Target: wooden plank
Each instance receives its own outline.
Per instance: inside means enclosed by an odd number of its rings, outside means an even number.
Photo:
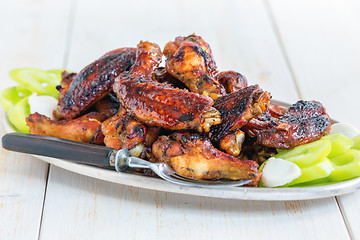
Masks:
[[[48,165],[43,162],[28,155],[9,152],[1,148],[0,159],[0,216],[0,238],[5,239],[37,239],[39,231],[43,202],[47,173],[48,169]],[[4,135],[4,130],[1,126],[1,135]],[[5,113],[1,111],[2,116]]]
[[[359,44],[360,36],[360,29],[358,25],[360,18],[358,13],[360,9],[360,5],[358,1],[347,0],[339,2],[322,0],[314,2],[310,0],[293,3],[282,0],[270,0],[271,6],[277,26],[292,68],[305,99],[317,99],[323,102],[332,117],[340,121],[345,121],[351,123],[360,128],[359,116],[359,112],[354,110],[360,108],[360,103],[357,96],[360,85],[359,77],[360,75],[360,48]]]
[[[340,213],[334,198],[310,201],[274,202],[237,201],[196,197],[152,191],[108,183],[71,173],[55,167],[51,167],[40,238],[45,239],[54,239],[81,238],[94,239],[101,238],[108,239],[123,238],[138,239],[147,238],[151,239],[186,238],[216,239],[220,238],[233,239],[240,237],[267,239],[272,237],[282,239],[300,239],[307,238],[325,239],[332,237],[347,239],[348,235]],[[220,69],[235,69],[246,75],[251,83],[259,83],[263,88],[272,92],[275,98],[282,100],[295,101],[298,97],[290,72],[269,20],[262,1],[189,1],[117,1],[105,0],[101,2],[80,0],[78,3],[67,68],[77,71],[109,50],[125,46],[134,46],[141,40],[155,41],[162,46],[179,35],[185,35],[195,32],[202,36],[211,44]],[[330,236],[328,229],[334,230]]]
[[[328,229],[332,229],[331,236],[335,239],[347,239],[343,222],[332,198],[310,201],[286,201],[272,202],[225,200],[213,198],[198,197],[147,190],[110,183],[71,173],[55,167],[51,167],[49,182],[41,235],[41,239],[48,239],[50,235],[54,239],[154,239],[236,239],[240,237],[250,239],[254,238],[261,239],[329,239]]]
[[[360,129],[360,112],[358,111],[360,104],[358,97],[360,86],[359,78],[360,74],[360,30],[359,26],[360,18],[359,14],[360,8],[360,2],[350,0],[342,1],[305,1],[291,2],[279,0],[270,0],[270,6],[283,43],[296,79],[301,87],[304,97],[319,100],[324,104],[333,118],[345,122],[349,122]],[[360,232],[358,225],[360,218],[360,208],[358,203],[360,198],[360,191],[337,198],[352,237],[360,237]]]
[[[68,16],[71,0],[64,1],[3,1],[0,10],[1,34],[0,45],[1,59],[0,72],[1,80],[0,91],[7,87],[15,84],[8,76],[9,70],[20,67],[53,68],[62,67],[66,38],[66,20]],[[48,170],[48,164],[26,155],[9,152],[1,148],[0,159],[0,239],[38,239],[45,190]],[[5,134],[2,124],[4,113],[1,109],[1,124],[0,135]]]
[[[272,31],[271,24],[265,17],[265,12],[259,1],[226,1],[226,4],[215,1],[164,1],[158,0],[149,2],[145,1],[132,2],[128,1],[118,1],[108,0],[103,2],[93,1],[79,1],[78,6],[79,11],[76,15],[72,42],[69,55],[68,68],[77,71],[106,52],[113,49],[126,46],[135,46],[142,40],[154,41],[162,47],[169,41],[173,41],[177,35],[185,36],[195,32],[203,37],[211,45],[219,70],[237,70],[246,76],[250,84],[258,84],[264,89],[271,92],[274,99],[293,102],[297,99],[296,89],[276,38]],[[204,4],[208,6],[207,10],[199,14],[199,10]],[[149,11],[154,11],[158,14],[152,14],[148,21]],[[147,21],[151,22],[151,27],[143,23]],[[158,13],[160,5],[162,10]],[[101,21],[104,17],[107,21]]]

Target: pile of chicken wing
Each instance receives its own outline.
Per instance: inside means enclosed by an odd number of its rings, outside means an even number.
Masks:
[[[288,109],[270,102],[271,94],[263,90],[257,85],[248,86],[246,78],[239,73],[232,71],[219,72],[216,65],[209,45],[199,36],[191,35],[186,37],[177,37],[174,41],[167,43],[162,52],[157,44],[149,42],[140,42],[136,48],[120,48],[107,53],[77,73],[63,72],[61,85],[57,87],[59,94],[58,106],[54,113],[55,121],[38,113],[32,114],[26,119],[31,134],[44,135],[101,145],[116,149],[127,148],[132,154],[152,162],[168,162],[177,173],[187,177],[198,179],[214,179],[251,180],[250,186],[258,186],[260,178],[259,164],[276,153],[276,148],[287,149],[317,140],[330,130],[331,121],[324,107],[317,101],[298,101]],[[159,67],[164,55],[166,58],[165,67]]]

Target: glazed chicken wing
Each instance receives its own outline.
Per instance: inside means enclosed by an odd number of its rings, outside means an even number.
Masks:
[[[175,172],[183,176],[196,179],[221,179],[244,180],[253,180],[249,185],[257,186],[260,179],[260,173],[258,170],[259,165],[255,162],[250,160],[244,161],[222,152],[213,147],[210,140],[203,138],[196,134],[177,132],[169,136],[162,136],[152,145],[152,152],[158,162],[168,162]]]
[[[217,72],[216,66],[209,45],[200,37],[195,35],[191,35],[187,37],[177,37],[175,41],[167,44],[164,49],[164,53],[167,58],[166,63],[166,68],[167,72],[184,83],[190,90],[192,92],[198,93],[210,97],[214,100],[226,94],[225,90],[221,84],[220,85],[215,76]]]
[[[121,73],[128,70],[132,65],[135,59],[136,49],[132,48],[121,48],[112,51],[106,54],[99,59],[87,66],[77,74],[72,82],[63,90],[61,85],[58,107],[54,114],[57,119],[71,119],[82,113],[90,107],[96,102],[112,91],[112,86],[115,78]]]
[[[101,131],[101,123],[105,120],[105,116],[99,113],[92,112],[85,115],[81,117],[76,119],[68,120],[55,121],[45,116],[38,113],[32,114],[26,118],[27,125],[29,126],[31,134],[42,135],[66,139],[80,142],[89,143],[93,143],[98,145],[102,145],[103,143],[104,136]]]
[[[254,119],[250,120],[248,124],[242,128],[245,131],[251,136],[256,138],[256,142],[261,145],[271,147],[283,149],[287,149],[304,144],[312,142],[319,139],[324,135],[330,131],[331,125],[331,121],[325,109],[321,103],[314,101],[298,101],[281,115],[278,117],[273,117],[268,111]]]
[[[168,84],[164,83],[160,83],[151,79],[155,68],[159,65],[162,55],[160,48],[155,44],[148,42],[141,42],[138,46],[136,61],[128,74],[123,74],[117,78],[113,87],[121,104],[138,120],[150,126],[158,126],[173,130],[192,129],[202,132],[203,131],[208,132],[211,126],[220,123],[219,111],[212,107],[213,101],[211,98],[194,93],[189,92],[185,90],[174,88]]]
[[[211,139],[217,143],[223,136],[237,130],[243,126],[251,119],[261,114],[266,110],[270,100],[271,96],[268,92],[261,90],[258,85],[254,85],[242,89],[236,92],[227,95],[220,98],[215,101],[214,107],[220,112],[222,121],[221,124],[212,127],[211,132]]]
[[[144,125],[144,124],[135,119],[130,115],[126,111],[121,105],[118,112],[112,117],[103,122],[102,127],[102,131],[105,136],[104,142],[107,147],[113,148],[118,150],[124,148],[131,149],[140,144],[144,146],[148,146],[152,144],[155,140],[160,132],[160,128],[153,129],[155,128],[148,129],[151,128]]]

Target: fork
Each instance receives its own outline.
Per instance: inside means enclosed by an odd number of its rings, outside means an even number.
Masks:
[[[116,150],[111,148],[90,144],[77,142],[58,138],[20,133],[7,133],[2,138],[2,146],[7,150],[49,157],[57,158],[73,162],[101,167],[115,167],[115,170],[119,172],[123,172],[130,168],[141,168],[150,169],[161,178],[169,182],[182,185],[196,187],[230,187],[246,185],[252,181],[250,180],[235,180],[237,181],[223,179],[211,180],[200,180],[188,178],[180,175],[175,172],[167,162],[154,163],[129,155],[129,151],[125,149]]]

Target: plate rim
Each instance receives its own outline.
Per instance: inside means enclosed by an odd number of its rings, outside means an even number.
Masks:
[[[245,200],[272,201],[304,200],[317,199],[337,196],[353,192],[360,189],[360,177],[337,183],[322,186],[304,187],[267,188],[263,187],[230,187],[218,188],[196,187],[192,187],[173,184],[158,178],[142,175],[134,174],[126,172],[119,172],[109,169],[105,169],[87,165],[75,163],[65,160],[29,154],[34,157],[57,167],[79,174],[101,180],[114,183],[151,190],[189,195],[201,197],[207,197],[224,199]],[[7,120],[6,114],[3,110],[2,121],[5,133],[14,132]],[[271,101],[285,106],[290,104],[275,100]]]

